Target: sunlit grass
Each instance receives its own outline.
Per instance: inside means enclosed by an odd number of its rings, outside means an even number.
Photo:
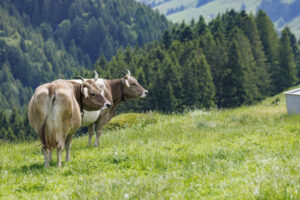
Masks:
[[[175,115],[162,115],[155,113],[122,115],[116,118],[101,138],[100,148],[87,147],[87,136],[74,139],[71,154],[72,161],[68,163],[62,162],[62,168],[56,168],[56,157],[54,152],[54,159],[49,169],[44,169],[43,156],[40,150],[39,142],[16,144],[0,144],[0,198],[5,199],[151,199],[300,199],[300,116],[286,114],[285,99],[283,95],[279,95],[264,101],[258,105],[220,111],[216,110],[207,112],[198,110]]]

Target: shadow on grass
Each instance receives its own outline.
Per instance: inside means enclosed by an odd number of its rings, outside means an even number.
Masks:
[[[28,183],[25,185],[23,185],[15,189],[16,192],[25,192],[29,193],[34,192],[38,192],[47,190],[47,188],[44,184],[34,183]]]
[[[34,163],[30,165],[24,165],[14,171],[16,172],[23,173],[25,174],[29,172],[36,171],[42,172],[43,171],[46,169],[43,162],[38,162],[40,163]],[[56,162],[51,161],[49,164],[50,166],[48,167],[56,167]]]

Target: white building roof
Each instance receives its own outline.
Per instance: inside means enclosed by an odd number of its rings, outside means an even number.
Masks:
[[[284,94],[289,95],[294,95],[298,96],[299,95],[300,97],[300,88],[299,88],[285,92],[284,93]]]

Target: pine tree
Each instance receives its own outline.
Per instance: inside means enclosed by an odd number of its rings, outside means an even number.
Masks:
[[[207,28],[204,17],[202,16],[200,16],[198,22],[196,24],[195,28],[195,32],[197,35],[201,35],[207,31]]]
[[[279,52],[279,68],[277,72],[275,74],[275,87],[277,92],[279,92],[295,84],[296,80],[296,66],[294,58],[293,49],[292,49],[290,40],[289,31],[286,27],[281,33],[280,43]]]
[[[165,48],[168,49],[169,49],[170,45],[171,47],[172,39],[168,30],[166,30],[163,35],[162,41],[164,45]]]
[[[253,71],[256,78],[256,82],[255,83],[259,91],[262,98],[267,96],[270,95],[271,83],[269,71],[269,66],[266,62],[266,58],[260,38],[258,30],[253,16],[251,14],[248,16],[244,16],[243,18],[243,22],[241,28],[249,40],[251,47],[253,56],[256,63],[256,69]]]
[[[225,32],[224,23],[223,23],[220,15],[218,15],[214,20],[209,23],[209,25],[212,35],[213,33],[214,39],[217,39],[218,38],[220,42],[224,44],[225,42]]]
[[[198,87],[198,103],[199,107],[203,108],[210,108],[215,105],[214,101],[215,93],[215,87],[213,83],[213,79],[211,73],[210,67],[207,62],[204,55],[202,54],[201,54],[195,63],[197,77]]]
[[[222,81],[223,86],[221,102],[221,106],[224,107],[237,107],[241,105],[245,102],[247,93],[245,85],[245,71],[243,66],[242,65],[241,55],[237,41],[233,39],[230,45],[228,55],[228,63],[225,70],[221,81]]]
[[[182,42],[189,41],[193,39],[193,32],[191,27],[189,26],[185,26],[184,29],[181,29],[182,31],[180,35],[179,41],[180,40]]]
[[[267,62],[270,67],[269,68],[269,73],[271,76],[271,83],[272,91],[276,93],[275,83],[276,79],[275,74],[278,69],[278,51],[277,53],[279,43],[278,40],[278,36],[276,31],[272,22],[265,12],[261,10],[259,10],[256,17],[256,22],[262,43],[265,55],[267,59]]]
[[[184,107],[192,107],[197,105],[198,101],[198,85],[197,78],[194,73],[194,69],[192,68],[193,62],[191,59],[183,68],[182,70],[183,70],[181,79],[182,89],[183,89],[182,94],[182,105],[184,105]]]
[[[239,51],[241,54],[241,62],[244,70],[246,74],[243,81],[245,84],[245,88],[247,91],[246,98],[244,103],[246,104],[250,104],[257,100],[261,99],[261,96],[258,90],[257,83],[258,85],[259,80],[259,76],[257,76],[257,71],[258,71],[255,60],[253,56],[251,47],[250,43],[248,39],[241,30],[237,27],[236,27],[232,30],[231,34],[231,38],[234,38],[237,42],[238,43]]]
[[[214,84],[216,93],[215,97],[215,101],[218,106],[222,105],[221,104],[222,93],[223,87],[222,81],[223,72],[224,72],[227,65],[228,59],[227,53],[225,48],[221,41],[219,39],[219,37],[217,37],[215,42],[216,46],[214,56],[214,63],[210,65]]]
[[[287,32],[289,36],[290,41],[290,45],[292,48],[294,55],[297,53],[298,48],[297,44],[297,40],[295,34],[293,34],[288,26],[286,27],[285,28],[285,29]]]
[[[160,101],[162,101],[163,110],[167,111],[171,111],[176,110],[177,106],[180,104],[179,99],[181,95],[181,84],[178,77],[174,64],[171,62],[170,58],[167,54],[164,60],[161,65],[162,69],[162,84],[164,85],[160,86],[165,88],[164,95],[163,93],[161,97],[165,99]]]

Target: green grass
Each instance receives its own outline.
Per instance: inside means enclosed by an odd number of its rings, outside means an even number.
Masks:
[[[113,124],[119,124],[110,129],[102,136],[99,148],[87,147],[87,137],[74,138],[71,154],[72,161],[68,163],[63,162],[62,168],[56,168],[56,155],[49,169],[44,168],[43,156],[40,150],[39,142],[16,144],[0,144],[0,199],[300,199],[300,116],[286,114],[285,101],[283,94],[268,99],[257,105],[230,110],[214,111],[207,112],[198,110],[182,114],[162,115],[156,113],[140,114],[131,114],[127,117],[132,122],[124,122],[127,115],[122,115],[114,120]]]

